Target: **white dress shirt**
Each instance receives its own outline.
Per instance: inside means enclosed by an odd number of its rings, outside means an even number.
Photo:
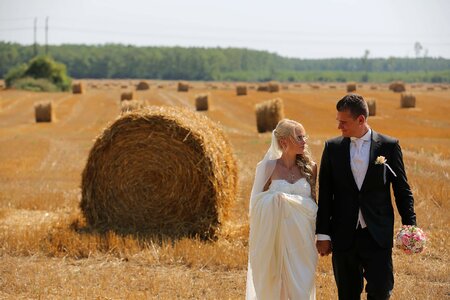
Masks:
[[[360,190],[362,186],[368,168],[370,156],[371,136],[371,128],[361,138],[351,137],[350,150],[350,162],[352,173],[358,188]],[[367,227],[363,216],[359,208],[358,219],[356,227],[357,228],[359,224],[361,228]],[[317,240],[331,240],[330,236],[325,234],[317,234]]]

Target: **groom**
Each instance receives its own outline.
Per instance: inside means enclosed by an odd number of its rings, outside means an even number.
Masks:
[[[319,178],[319,195],[316,231],[317,235],[317,249],[320,255],[327,255],[333,252],[332,261],[335,279],[338,290],[339,299],[344,300],[360,299],[360,295],[363,289],[363,277],[367,280],[366,290],[369,299],[389,299],[394,285],[392,258],[394,214],[390,190],[392,184],[396,205],[404,225],[416,225],[416,218],[413,205],[414,201],[405,173],[401,149],[396,139],[378,133],[371,129],[367,123],[368,107],[362,96],[349,93],[336,104],[338,127],[342,132],[342,136],[327,141],[323,150]],[[386,163],[375,163],[376,159],[381,160],[385,157]]]

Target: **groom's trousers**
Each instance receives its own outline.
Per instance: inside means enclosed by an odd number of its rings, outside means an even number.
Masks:
[[[389,299],[394,283],[392,259],[392,249],[381,248],[372,237],[367,228],[364,229],[358,228],[355,235],[355,239],[350,249],[342,251],[333,251],[332,259],[334,275],[338,289],[339,300],[359,300],[362,292],[365,278],[367,282],[366,289],[368,300],[382,300]]]

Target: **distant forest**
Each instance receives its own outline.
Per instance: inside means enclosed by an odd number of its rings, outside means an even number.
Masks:
[[[408,82],[450,82],[450,59],[426,57],[410,58],[391,57],[387,58],[370,58],[366,55],[358,58],[303,59],[283,57],[275,53],[239,48],[151,47],[141,47],[117,44],[93,45],[70,45],[48,46],[48,54],[56,60],[65,64],[70,76],[74,78],[143,78],[147,79],[215,81],[266,81],[270,80],[289,81],[331,81],[335,82],[356,81],[386,82],[394,80],[402,80]],[[4,77],[10,68],[27,62],[35,56],[35,51],[39,54],[45,54],[45,46],[22,45],[15,43],[0,42],[0,78]]]

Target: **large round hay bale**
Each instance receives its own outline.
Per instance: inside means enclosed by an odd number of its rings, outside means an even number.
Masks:
[[[372,98],[370,98],[366,100],[368,106],[369,112],[369,116],[375,116],[376,114],[376,100]]]
[[[125,92],[121,93],[121,101],[128,100],[133,100],[134,98],[134,93],[132,92]]]
[[[400,93],[405,91],[406,90],[405,85],[402,81],[396,81],[391,83],[390,82],[389,89],[392,90],[393,92],[397,92]]]
[[[255,108],[256,114],[257,128],[258,132],[262,133],[268,131],[272,131],[276,126],[280,120],[284,118],[284,107],[283,100],[279,98],[274,99],[265,101],[256,105]]]
[[[355,92],[357,88],[357,86],[355,82],[351,82],[347,83],[347,87],[346,85],[347,91],[348,93]]]
[[[416,105],[416,99],[414,95],[410,94],[401,94],[401,108],[414,108]]]
[[[238,85],[236,88],[236,92],[237,96],[246,95],[247,95],[247,86],[243,85]]]
[[[195,102],[196,110],[199,111],[207,111],[209,107],[209,95],[207,94],[198,94],[200,95],[196,95]]]
[[[77,83],[72,85],[72,93],[75,94],[82,94],[83,92],[83,84],[81,83]]]
[[[145,107],[145,103],[143,101],[135,100],[123,100],[125,101],[121,101],[121,113],[125,113],[134,111]]]
[[[279,92],[280,90],[280,84],[277,82],[269,82],[268,85],[268,91],[272,93],[275,92]]]
[[[38,122],[52,122],[52,121],[54,117],[52,109],[52,104],[51,100],[46,102],[39,102],[34,105],[35,115],[35,121]]]
[[[125,114],[112,123],[95,141],[82,174],[82,194],[80,208],[89,226],[101,231],[112,230],[125,233],[130,232],[164,235],[175,237],[198,235],[202,237],[212,237],[220,225],[226,220],[231,202],[235,200],[237,189],[237,168],[228,139],[219,127],[204,115],[176,107],[160,107],[150,106],[138,111]]]
[[[150,87],[148,83],[144,81],[142,81],[138,83],[136,87],[136,90],[148,90]]]
[[[189,90],[189,83],[187,82],[178,82],[178,86],[177,88],[178,92],[188,92]]]

